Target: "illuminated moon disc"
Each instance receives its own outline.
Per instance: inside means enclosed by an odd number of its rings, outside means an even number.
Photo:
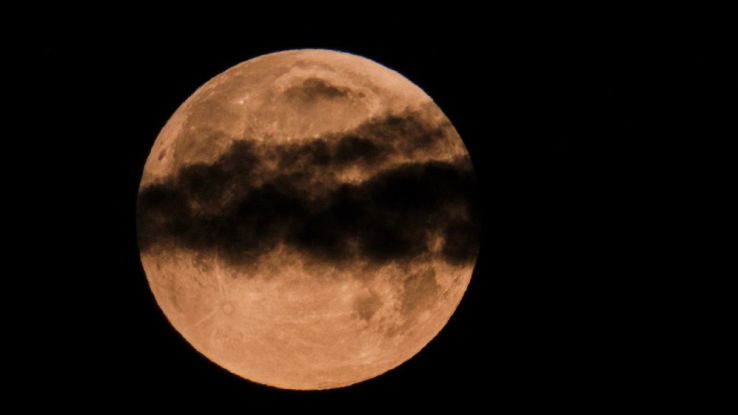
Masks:
[[[245,379],[279,388],[308,390],[342,387],[375,377],[410,359],[440,332],[458,305],[470,281],[479,245],[479,212],[475,202],[476,184],[470,158],[456,130],[429,96],[398,73],[362,57],[328,50],[295,50],[264,55],[236,65],[205,83],[177,109],[160,133],[145,164],[138,197],[137,225],[142,264],[155,299],[172,325],[198,351],[218,365]]]

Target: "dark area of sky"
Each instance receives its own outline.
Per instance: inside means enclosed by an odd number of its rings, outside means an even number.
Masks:
[[[318,408],[325,404],[422,406],[449,403],[492,411],[497,409],[623,406],[654,394],[669,395],[665,381],[677,383],[691,367],[674,355],[670,334],[688,321],[689,311],[673,296],[689,280],[665,269],[664,262],[688,265],[690,258],[668,255],[686,228],[678,226],[677,207],[688,202],[680,189],[699,187],[697,144],[706,140],[735,138],[733,126],[736,73],[720,33],[695,36],[684,31],[636,30],[624,25],[601,27],[596,23],[568,25],[521,19],[516,25],[495,17],[489,21],[419,21],[409,26],[396,19],[353,26],[268,25],[238,34],[184,29],[155,36],[136,32],[95,30],[81,35],[52,35],[32,50],[35,107],[43,111],[29,141],[33,169],[50,169],[22,190],[18,200],[38,200],[28,211],[43,221],[38,232],[43,249],[54,253],[53,270],[41,275],[54,310],[39,312],[38,327],[44,339],[25,348],[42,363],[18,383],[57,392],[71,402],[90,394],[110,402],[134,402],[151,398],[171,402],[210,401],[228,405],[288,405],[295,408]],[[231,66],[267,52],[306,47],[337,49],[365,56],[396,70],[426,91],[454,124],[469,150],[480,188],[481,250],[469,290],[446,328],[417,356],[384,376],[344,389],[315,393],[290,392],[254,385],[230,374],[200,356],[169,325],[153,300],[138,258],[135,207],[140,176],[151,145],[170,115],[199,85]]]

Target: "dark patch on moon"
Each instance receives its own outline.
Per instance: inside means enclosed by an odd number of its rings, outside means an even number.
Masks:
[[[192,164],[166,179],[141,189],[138,202],[138,236],[141,250],[181,248],[207,254],[216,254],[233,267],[246,266],[281,244],[291,247],[315,260],[337,264],[363,259],[375,264],[435,257],[456,265],[468,263],[475,259],[478,247],[479,215],[476,200],[476,183],[470,160],[462,157],[447,161],[411,161],[419,154],[432,154],[451,140],[458,140],[447,122],[431,122],[420,113],[406,112],[371,120],[347,133],[296,144],[258,144],[251,140],[238,140],[212,164]],[[374,174],[360,183],[344,183],[334,177],[344,167],[357,165]],[[433,241],[440,237],[444,241],[440,252],[433,249]],[[402,163],[386,164],[393,157],[402,157]]]
[[[369,293],[361,296],[355,301],[354,305],[354,309],[358,317],[363,320],[370,320],[376,313],[382,305],[380,297],[373,293]]]
[[[202,273],[207,273],[212,270],[212,266],[210,258],[202,253],[198,253],[191,259],[193,267]]]
[[[315,101],[321,99],[325,99],[329,100],[349,97],[353,92],[348,88],[335,85],[324,79],[313,77],[303,80],[300,84],[290,87],[285,91],[285,95],[291,98],[295,98],[307,102]]]
[[[403,281],[402,302],[402,311],[404,315],[413,315],[430,307],[432,302],[437,299],[440,292],[440,287],[434,278],[436,274],[434,269],[430,268],[412,274]]]

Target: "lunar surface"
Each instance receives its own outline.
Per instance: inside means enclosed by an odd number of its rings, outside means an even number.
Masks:
[[[137,222],[141,258],[152,293],[169,321],[193,347],[216,364],[245,379],[279,388],[309,390],[342,387],[375,377],[410,359],[438,334],[457,307],[469,283],[478,251],[479,221],[474,174],[466,147],[450,122],[428,95],[398,73],[359,56],[324,50],[295,50],[261,56],[232,67],[204,84],[175,111],[158,136],[145,165],[138,195]]]

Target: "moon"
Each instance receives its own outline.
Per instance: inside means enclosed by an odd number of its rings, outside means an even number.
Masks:
[[[247,380],[283,389],[312,390],[343,387],[379,376],[413,357],[440,332],[458,306],[471,279],[479,247],[480,213],[476,202],[477,188],[471,160],[458,132],[430,97],[402,75],[364,57],[328,50],[291,50],[260,56],[234,66],[203,84],[176,110],[158,135],[144,166],[137,202],[137,232],[141,260],[152,294],[169,322],[196,350],[216,364]]]

